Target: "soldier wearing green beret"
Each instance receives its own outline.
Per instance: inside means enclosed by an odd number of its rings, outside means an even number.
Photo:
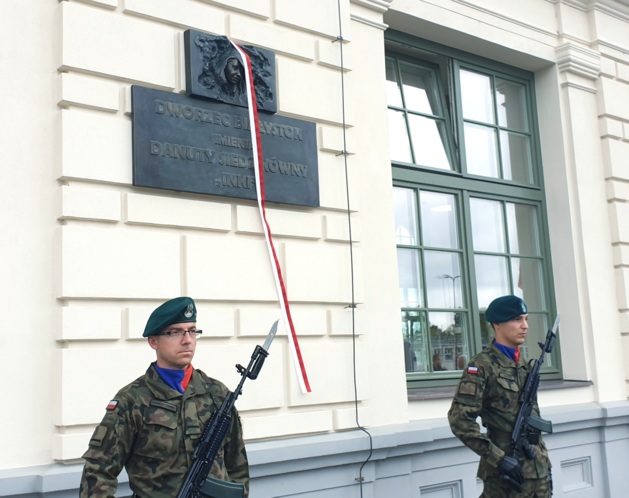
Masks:
[[[220,406],[228,393],[227,387],[218,381],[193,368],[191,363],[195,352],[197,336],[203,332],[196,328],[196,305],[190,297],[179,297],[166,302],[153,311],[148,320],[143,335],[156,353],[156,361],[150,365],[146,373],[120,390],[107,406],[105,416],[94,432],[84,455],[85,462],[79,494],[83,498],[115,497],[118,476],[124,467],[128,473],[130,486],[135,496],[143,498],[172,498],[176,496],[191,462],[196,443],[209,419]],[[232,420],[232,424],[211,469],[211,474],[220,479],[244,484],[247,497],[249,481],[248,461],[243,440],[240,420],[236,412]]]
[[[462,442],[481,457],[477,476],[485,482],[481,498],[546,498],[552,495],[551,467],[546,447],[539,433],[530,433],[528,438],[534,449],[535,457],[519,459],[509,456],[511,432],[519,409],[519,393],[525,382],[530,367],[520,355],[520,346],[525,343],[528,326],[528,312],[525,302],[517,296],[508,295],[500,297],[491,302],[485,313],[486,318],[491,324],[496,337],[489,346],[472,358],[464,369],[448,415],[451,430]],[[522,492],[516,492],[505,482],[504,475],[522,484]],[[476,420],[480,416],[487,433],[482,433]],[[539,416],[539,408],[535,402],[533,413]]]

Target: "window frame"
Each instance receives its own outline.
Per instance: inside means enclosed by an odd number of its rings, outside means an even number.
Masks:
[[[459,223],[457,228],[460,239],[461,268],[466,278],[462,279],[462,295],[466,302],[461,311],[466,311],[470,354],[474,355],[481,350],[482,335],[477,302],[476,275],[472,234],[470,196],[500,201],[504,207],[505,203],[529,204],[536,207],[540,244],[540,258],[542,262],[542,283],[545,293],[545,313],[550,328],[556,314],[555,294],[549,240],[548,217],[543,178],[538,124],[535,100],[534,75],[527,71],[388,29],[385,33],[385,55],[408,61],[419,60],[425,65],[427,53],[430,63],[439,60],[440,71],[437,75],[443,87],[439,89],[444,97],[448,139],[449,155],[455,162],[452,170],[423,167],[415,164],[391,161],[393,186],[414,189],[418,201],[420,189],[454,194]],[[465,152],[460,80],[457,74],[460,69],[469,70],[491,76],[495,130],[508,129],[498,123],[495,96],[495,79],[499,78],[524,85],[528,130],[531,143],[531,167],[532,183],[502,179],[504,175],[499,143],[497,151],[500,162],[500,178],[486,177],[467,173]],[[425,388],[455,385],[460,377],[460,370],[449,370],[449,374],[439,373],[407,373],[407,388]],[[552,367],[546,366],[541,374],[543,379],[563,379],[559,341],[552,353]],[[421,307],[407,308],[400,306],[400,319],[403,310],[415,310],[429,314],[428,302]],[[528,352],[529,358],[538,358],[540,350]],[[511,262],[513,254],[509,248],[505,254]],[[422,267],[421,279],[425,280],[425,271]],[[545,336],[546,331],[537,331]],[[418,228],[422,225],[418,217]]]
[[[510,186],[519,185],[523,187],[543,190],[543,176],[540,171],[541,159],[538,135],[538,126],[536,116],[533,80],[531,73],[525,73],[511,74],[506,72],[505,66],[495,66],[489,67],[482,64],[482,60],[465,54],[469,57],[473,57],[476,62],[464,60],[453,60],[452,68],[454,87],[453,92],[456,98],[456,116],[454,124],[457,136],[464,137],[464,129],[465,120],[462,115],[461,89],[460,80],[458,74],[460,70],[466,70],[490,76],[492,83],[492,94],[495,94],[495,79],[499,78],[524,85],[526,101],[526,110],[528,117],[530,129],[529,135],[531,140],[531,165],[532,183],[519,182],[502,178],[504,171],[500,156],[501,146],[499,138],[497,142],[497,147],[501,177],[497,178],[471,174],[467,172],[467,159],[464,146],[457,150],[461,164],[461,175],[467,178],[478,178],[484,182],[489,181]],[[513,130],[509,128],[500,126],[497,119],[493,127],[498,131],[502,129]],[[494,98],[493,112],[497,118],[497,111]]]
[[[441,91],[438,96],[443,113],[439,118],[443,120],[444,126],[446,130],[446,141],[443,145],[445,150],[444,151],[453,169],[450,171],[443,169],[427,166],[419,166],[416,162],[408,163],[397,161],[401,164],[405,164],[411,167],[420,167],[428,170],[450,172],[456,172],[456,165],[461,164],[457,142],[457,137],[448,131],[452,129],[452,125],[453,119],[451,109],[451,99],[448,93]],[[446,88],[450,84],[444,81],[443,72],[450,74],[450,70],[444,68],[444,61],[439,61],[443,57],[438,57],[432,61],[423,60],[421,64],[409,57],[396,57],[396,62],[395,67],[398,86],[403,82],[400,62],[410,65],[420,65],[433,71],[438,89]],[[406,109],[406,96],[400,87],[400,96],[403,107],[393,106],[388,106],[389,109],[393,109],[403,113],[406,126],[410,131],[409,115],[420,116],[435,120],[436,122],[435,114],[430,115],[418,111]],[[409,135],[409,145],[411,157],[414,162],[416,158],[416,154],[412,140]]]

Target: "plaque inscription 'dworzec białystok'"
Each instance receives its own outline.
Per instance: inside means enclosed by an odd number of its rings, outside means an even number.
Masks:
[[[256,191],[251,140],[251,125],[246,108],[133,85],[132,91],[133,133],[133,185],[249,199],[256,199]],[[314,123],[260,112],[260,127],[264,158],[263,166],[267,200],[273,202],[318,207],[319,201],[316,131]]]

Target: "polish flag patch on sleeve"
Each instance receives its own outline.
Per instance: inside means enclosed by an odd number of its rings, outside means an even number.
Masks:
[[[106,409],[107,411],[111,411],[115,410],[118,404],[118,400],[112,400],[107,404]]]
[[[467,371],[468,374],[477,375],[478,373],[478,367],[471,365],[469,366],[468,366],[466,371]]]

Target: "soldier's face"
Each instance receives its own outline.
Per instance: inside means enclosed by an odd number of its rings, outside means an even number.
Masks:
[[[528,329],[528,315],[520,315],[520,316],[512,320],[494,325],[495,334],[497,342],[510,347],[517,347],[525,343]]]
[[[196,336],[189,333],[185,333],[179,337],[171,337],[164,335],[152,336],[148,338],[149,345],[156,351],[157,361],[157,365],[162,368],[179,369],[184,369],[191,363],[196,349]],[[180,330],[185,331],[196,328],[196,323],[190,323],[174,324],[168,327],[169,330]]]

